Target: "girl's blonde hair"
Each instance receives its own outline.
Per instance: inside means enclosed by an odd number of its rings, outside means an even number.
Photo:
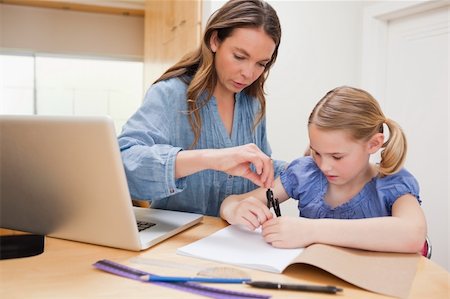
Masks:
[[[187,101],[189,120],[191,126],[194,133],[194,140],[192,147],[196,145],[200,136],[201,128],[202,124],[199,110],[208,102],[212,95],[217,82],[217,75],[214,63],[214,54],[210,47],[210,39],[213,33],[217,31],[218,40],[223,41],[232,34],[233,30],[237,28],[262,28],[273,40],[276,46],[270,61],[266,65],[264,72],[259,78],[244,90],[249,96],[256,97],[260,103],[260,110],[254,124],[256,126],[264,116],[266,104],[265,99],[264,84],[268,75],[270,68],[276,60],[281,39],[281,28],[278,17],[275,10],[267,3],[261,0],[231,0],[226,3],[211,16],[206,26],[204,34],[200,47],[196,50],[186,55],[177,63],[166,71],[155,83],[164,80],[175,77],[179,77],[188,84],[187,95]]]
[[[407,149],[407,143],[405,135],[400,126],[392,120],[385,117],[378,102],[367,92],[363,90],[346,86],[342,86],[329,91],[317,104],[314,108],[309,117],[308,124],[315,124],[319,129],[332,130],[347,130],[353,139],[367,141],[377,133],[383,133],[383,126],[385,123],[389,131],[389,139],[382,144],[381,159],[379,166],[379,172],[381,177],[398,172],[403,165],[406,157]]]

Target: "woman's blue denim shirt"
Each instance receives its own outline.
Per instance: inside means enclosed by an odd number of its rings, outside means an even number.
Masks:
[[[152,201],[151,208],[158,208],[191,212],[214,216],[218,216],[221,203],[226,197],[232,194],[242,194],[258,187],[247,179],[231,176],[223,172],[210,170],[204,170],[183,178],[175,179],[175,161],[177,153],[182,150],[189,150],[194,140],[194,135],[188,120],[186,97],[187,84],[178,78],[173,78],[153,84],[147,92],[142,105],[124,126],[118,140],[130,192],[133,198]],[[216,149],[236,146],[253,143],[270,157],[271,149],[267,139],[265,118],[254,128],[254,121],[260,107],[259,101],[242,92],[235,95],[235,107],[231,137],[227,132],[219,115],[215,98],[211,98],[200,110],[202,126],[201,134],[195,149]],[[275,176],[279,175],[286,165],[285,161],[274,161]]]

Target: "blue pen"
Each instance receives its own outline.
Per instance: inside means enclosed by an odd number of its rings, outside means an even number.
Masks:
[[[158,282],[193,282],[216,283],[234,283],[239,284],[250,281],[252,279],[246,278],[223,278],[201,277],[191,277],[169,276],[149,275],[145,275],[140,277],[141,281]]]

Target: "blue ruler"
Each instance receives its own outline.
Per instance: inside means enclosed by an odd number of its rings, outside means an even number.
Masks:
[[[218,299],[267,299],[271,297],[270,295],[266,295],[251,293],[234,291],[213,287],[205,286],[201,284],[190,282],[177,283],[161,282],[143,282],[157,285],[192,293]],[[120,276],[135,280],[142,281],[140,276],[148,275],[152,275],[152,273],[146,272],[104,259],[96,262],[93,266],[101,270]]]

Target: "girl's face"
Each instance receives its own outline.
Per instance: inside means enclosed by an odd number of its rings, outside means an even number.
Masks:
[[[211,49],[215,54],[215,66],[218,78],[217,86],[215,88],[214,94],[233,94],[241,91],[258,79],[264,71],[266,64],[270,61],[276,46],[274,41],[260,28],[237,28],[232,31],[232,34],[220,42],[217,36],[217,32],[213,33],[210,42]]]
[[[309,131],[310,144],[312,156],[316,163],[327,179],[330,184],[339,185],[344,185],[355,180],[357,178],[367,179],[367,175],[371,177],[369,159],[371,153],[375,150],[369,141],[356,141],[350,137],[350,134],[344,130],[322,130],[311,124],[308,129]]]

